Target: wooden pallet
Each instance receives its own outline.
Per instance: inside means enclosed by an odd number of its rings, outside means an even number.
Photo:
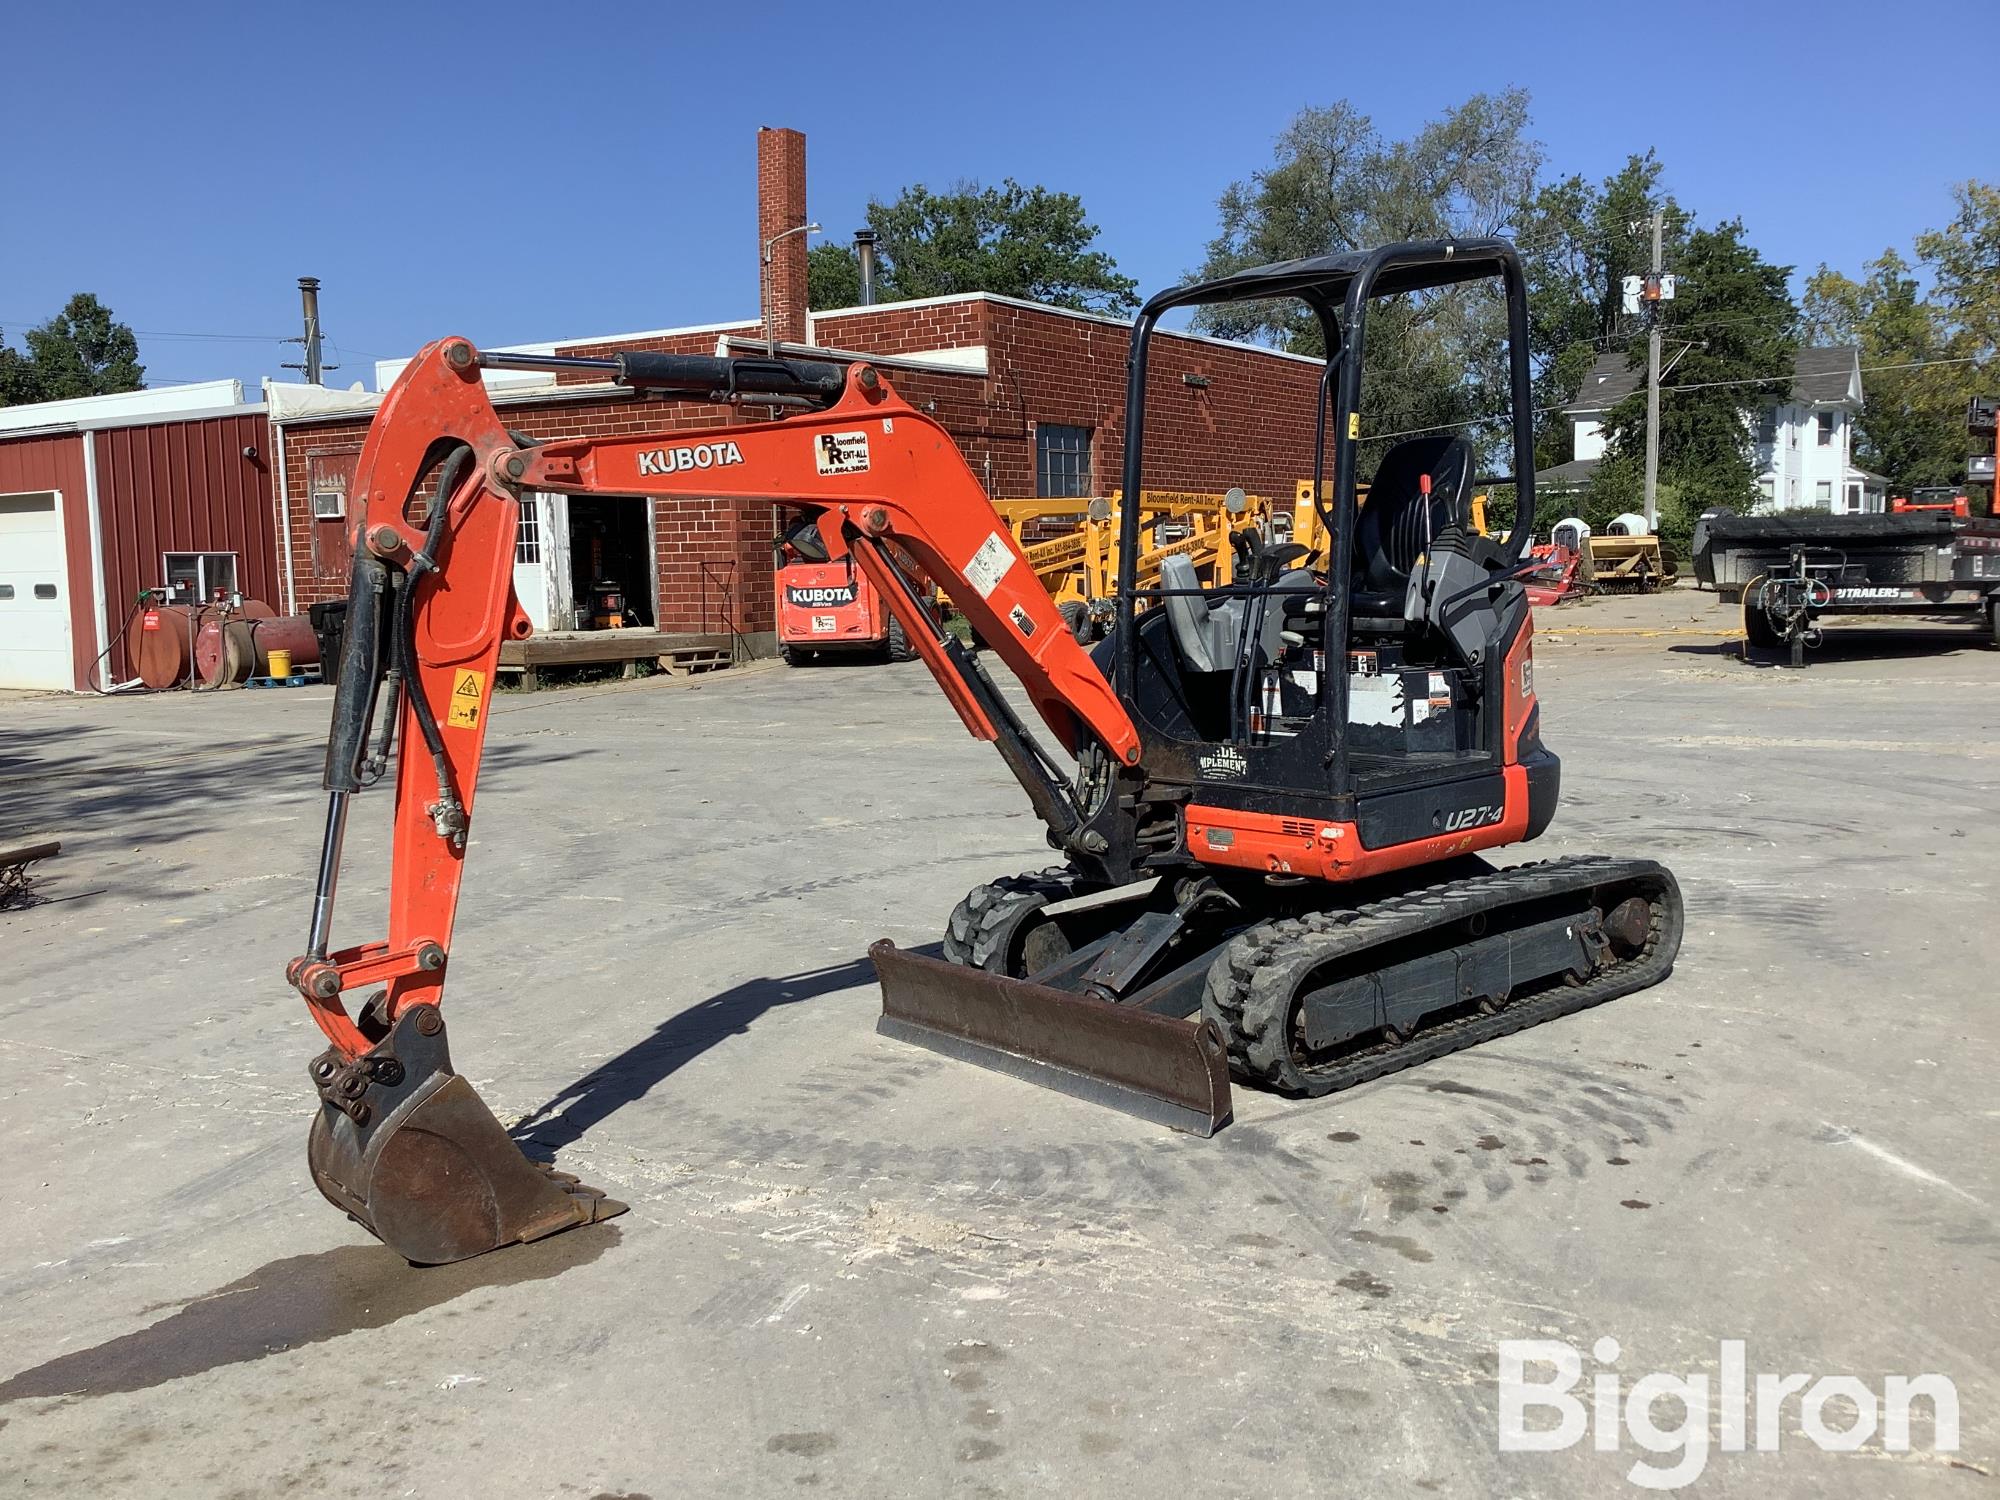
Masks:
[[[733,664],[732,651],[725,647],[687,646],[663,653],[657,659],[657,666],[664,672],[680,672],[696,674],[727,668]]]
[[[275,688],[298,687],[318,684],[322,679],[317,671],[300,671],[281,678],[272,676],[252,677],[246,680],[245,686],[251,688]]]
[[[640,661],[651,661],[663,672],[701,673],[728,667],[734,659],[734,641],[727,635],[669,633],[642,628],[616,630],[549,632],[502,644],[497,670],[504,674],[518,673],[523,688],[537,688],[542,668],[621,663],[625,678],[637,677]]]

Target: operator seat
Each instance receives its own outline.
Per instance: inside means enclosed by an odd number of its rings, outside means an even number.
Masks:
[[[1277,662],[1284,649],[1283,633],[1294,622],[1284,595],[1318,597],[1319,583],[1308,570],[1282,567],[1304,548],[1288,545],[1271,554],[1277,576],[1261,580],[1271,596],[1260,601],[1241,596],[1214,602],[1195,593],[1179,592],[1202,588],[1196,566],[1184,554],[1162,558],[1160,588],[1171,591],[1163,600],[1176,647],[1187,670],[1197,673],[1234,672],[1241,649],[1246,618],[1258,619],[1257,666]]]
[[[1244,603],[1240,598],[1213,603],[1196,592],[1202,587],[1197,569],[1188,557],[1176,554],[1160,560],[1160,588],[1170,591],[1162,601],[1170,624],[1177,649],[1188,670],[1199,673],[1233,671],[1239,651]]]
[[[1350,616],[1366,618],[1372,627],[1403,620],[1409,574],[1430,541],[1450,527],[1466,527],[1474,459],[1472,446],[1462,437],[1435,435],[1401,441],[1385,454],[1359,513],[1356,530]],[[1421,478],[1430,475],[1431,489],[1428,508],[1423,502]]]

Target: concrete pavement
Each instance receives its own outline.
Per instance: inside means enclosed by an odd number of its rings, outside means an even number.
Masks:
[[[1691,917],[1678,971],[1658,989],[1331,1099],[1301,1104],[1238,1088],[1236,1125],[1203,1143],[876,1038],[867,942],[930,943],[967,886],[1047,861],[1037,824],[991,749],[968,740],[921,666],[763,669],[498,698],[447,998],[455,1058],[498,1112],[633,1210],[614,1223],[448,1269],[410,1271],[322,1203],[304,1172],[314,1031],[281,977],[308,919],[326,690],[0,704],[0,832],[61,836],[38,908],[0,916],[0,1093],[10,1211],[0,1222],[0,1493],[148,1495],[1016,1495],[1136,1492],[1601,1496],[1623,1490],[1640,1449],[1498,1452],[1499,1341],[1563,1339],[1593,1372],[1716,1374],[1721,1340],[1745,1340],[1748,1371],[1949,1376],[1960,1401],[1960,1451],[1941,1456],[1923,1403],[1909,1454],[1821,1452],[1791,1398],[1775,1453],[1708,1453],[1698,1494],[1982,1495],[2000,1471],[2000,1318],[1990,1291],[2000,1262],[2000,1022],[1992,1009],[2000,656],[1963,634],[1844,643],[1803,674],[1740,665],[1710,636],[1583,635],[1592,605],[1550,613],[1537,663],[1547,741],[1565,758],[1565,805],[1533,856],[1594,850],[1662,858],[1682,879]],[[336,936],[374,934],[387,873],[386,793],[358,806]],[[1604,612],[1605,622],[1698,629],[1724,612],[1685,592]]]

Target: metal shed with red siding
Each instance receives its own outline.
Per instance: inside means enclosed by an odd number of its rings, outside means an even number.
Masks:
[[[209,592],[218,587],[276,604],[280,599],[268,425],[263,406],[243,403],[240,382],[221,382],[0,409],[0,687],[88,689],[130,676],[121,631],[141,591],[167,583],[170,565]]]

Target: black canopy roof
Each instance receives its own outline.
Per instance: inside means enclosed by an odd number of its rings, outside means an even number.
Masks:
[[[1149,301],[1146,308],[1155,313],[1173,307],[1315,294],[1334,304],[1343,300],[1352,281],[1373,261],[1381,266],[1370,287],[1371,295],[1389,295],[1497,276],[1516,258],[1512,245],[1500,238],[1418,241],[1274,263],[1163,292]]]

